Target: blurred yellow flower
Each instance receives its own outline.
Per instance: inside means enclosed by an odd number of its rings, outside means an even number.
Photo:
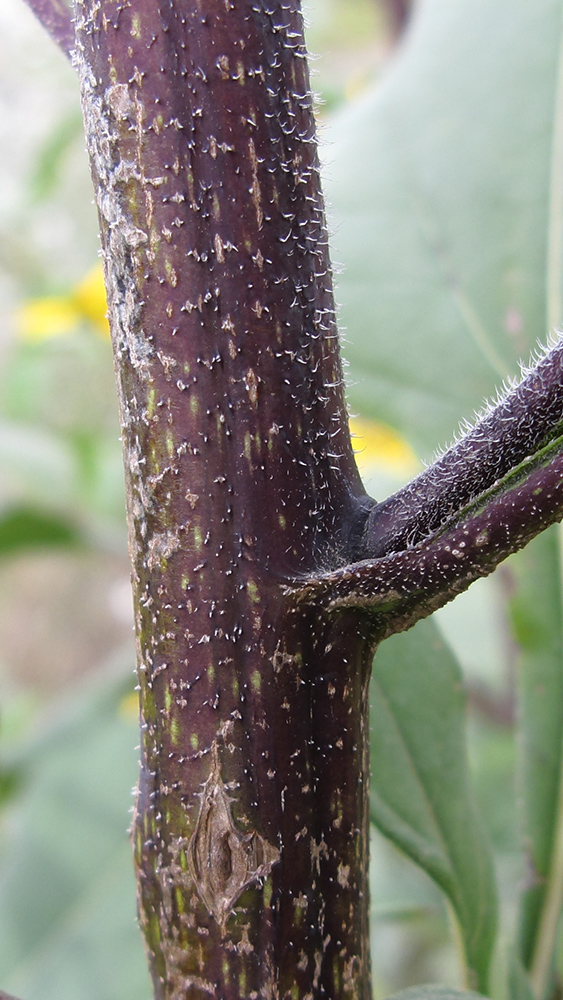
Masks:
[[[350,420],[350,430],[352,437],[352,442],[359,467],[377,466],[384,470],[406,477],[412,475],[418,471],[420,464],[415,452],[408,443],[397,431],[382,423],[353,416]]]
[[[129,721],[137,719],[139,711],[139,699],[136,691],[132,691],[121,698],[118,707],[118,714],[124,721]]]
[[[107,318],[107,302],[102,267],[100,263],[88,273],[79,285],[75,289],[71,299],[83,318],[91,322],[102,335],[109,336],[109,324]]]
[[[17,327],[19,335],[25,339],[40,340],[67,333],[73,330],[79,321],[75,307],[66,298],[53,296],[31,300],[21,305],[17,314]]]
[[[106,315],[107,305],[101,265],[97,265],[85,277],[67,296],[50,296],[33,299],[21,305],[17,314],[17,331],[22,338],[30,340],[41,340],[71,332],[82,323],[86,322],[93,326],[100,335],[109,336],[109,326]]]

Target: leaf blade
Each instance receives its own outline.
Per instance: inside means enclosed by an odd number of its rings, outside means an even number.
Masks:
[[[87,686],[75,700],[65,706],[56,723],[12,756],[18,767],[19,786],[0,814],[0,895],[0,981],[17,996],[32,1000],[96,1000],[102,995],[109,1000],[149,998],[150,991],[140,935],[135,920],[133,865],[127,831],[130,790],[135,778],[135,746],[136,711],[125,715],[121,706],[132,685],[119,672]]]
[[[431,621],[425,621],[409,632],[391,638],[381,646],[375,659],[371,691],[371,759],[372,765],[371,816],[377,827],[432,877],[450,900],[461,927],[470,979],[485,989],[496,930],[496,889],[489,848],[478,817],[468,773],[464,735],[465,701],[459,669]]]
[[[512,621],[519,646],[517,674],[520,709],[519,776],[522,832],[529,876],[522,895],[519,939],[520,955],[525,968],[529,969],[535,994],[542,997],[552,975],[553,951],[563,895],[563,859],[561,854],[563,833],[563,724],[560,707],[563,697],[563,623],[561,575],[561,530],[559,526],[541,536],[511,564],[518,586],[511,602]]]
[[[326,185],[336,233],[337,255],[346,265],[338,286],[352,377],[351,402],[364,415],[388,421],[425,453],[447,440],[461,415],[469,416],[505,375],[517,373],[517,359],[546,337],[545,266],[551,192],[549,170],[552,147],[555,89],[561,32],[560,0],[545,0],[537,5],[503,0],[492,8],[485,0],[463,0],[446,8],[437,0],[420,4],[400,55],[384,81],[334,120],[331,136],[331,163]]]
[[[431,983],[426,986],[412,986],[407,990],[401,990],[400,993],[395,993],[387,1000],[483,1000],[483,994],[479,993],[467,992],[463,990],[453,990],[446,986],[434,985]]]
[[[460,991],[439,985],[428,984],[428,985],[413,987],[395,994],[387,1000],[484,1000],[483,995],[473,992]]]

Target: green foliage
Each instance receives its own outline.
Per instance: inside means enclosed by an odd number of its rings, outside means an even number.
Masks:
[[[78,544],[79,536],[67,520],[38,511],[21,506],[10,510],[5,510],[0,518],[0,551],[2,555],[27,548],[33,548],[47,546],[72,546]]]
[[[0,383],[0,463],[3,473],[0,489],[0,508],[21,504],[68,520],[85,540],[103,545],[114,544],[119,534],[124,541],[124,494],[121,452],[109,341],[88,327],[68,335],[35,342],[20,341],[15,344],[3,368]]]
[[[472,992],[462,992],[442,987],[438,985],[426,985],[428,986],[416,987],[405,990],[393,995],[389,1000],[465,1000],[477,1000],[482,995]]]
[[[468,772],[464,737],[465,701],[461,672],[431,619],[408,632],[387,640],[376,655],[371,684],[371,763],[373,775],[370,797],[372,821],[441,886],[452,904],[462,928],[470,979],[485,988],[496,930],[496,890],[491,856],[476,809]]]
[[[0,973],[2,986],[27,1000],[61,1000],[62,996],[79,1000],[148,1000],[150,992],[140,937],[135,922],[134,885],[127,831],[127,809],[136,775],[137,714],[132,686],[132,663],[126,680],[119,663],[75,699],[68,700],[40,735],[10,752],[9,768],[17,774],[18,792],[8,799],[3,816],[0,865]]]
[[[563,861],[560,842],[563,835],[563,807],[561,786],[563,743],[563,624],[561,582],[560,528],[558,526],[537,539],[533,547],[523,552],[515,562],[515,574],[518,586],[511,603],[514,631],[519,643],[518,684],[520,699],[520,749],[519,790],[523,803],[522,817],[528,876],[522,897],[520,931],[521,957],[529,968],[537,995],[542,995],[552,978],[552,955],[563,897]]]
[[[327,180],[337,255],[346,265],[338,284],[351,368],[350,399],[362,414],[396,426],[426,458],[449,439],[457,423],[479,408],[503,378],[517,375],[517,364],[562,321],[562,103],[559,65],[563,8],[559,0],[544,0],[538,4],[461,0],[447,5],[429,0],[418,7],[411,29],[385,79],[337,117],[330,133],[330,167]],[[376,824],[440,884],[456,908],[469,967],[475,966],[472,936],[493,931],[495,892],[480,833],[474,834],[474,798],[465,773],[465,726],[461,694],[454,698],[453,668],[429,625],[386,642],[376,658],[372,695],[373,738],[372,815]],[[523,886],[518,951],[508,965],[511,997],[548,996],[554,969],[563,886],[561,786],[563,649],[559,531],[554,528],[505,569],[505,581],[512,591],[511,620],[518,649],[518,786],[512,786],[512,801],[520,795],[519,864],[506,840],[496,860],[505,913],[517,906],[515,882]],[[481,917],[465,918],[446,871],[453,852],[461,851],[463,884],[483,906]],[[478,761],[484,736],[495,728],[480,719],[471,755]],[[473,983],[487,992],[486,960]],[[489,800],[484,822],[496,833]],[[484,677],[469,673],[465,683],[480,686]],[[504,635],[505,657],[511,659],[510,636]],[[504,784],[514,781],[507,757]],[[477,771],[477,788],[483,788],[483,774]],[[479,643],[479,619],[472,624]],[[451,748],[436,760],[441,745]],[[498,699],[494,681],[488,693]]]
[[[425,456],[449,440],[459,420],[470,415],[505,377],[517,373],[517,363],[563,319],[560,305],[546,300],[546,274],[555,265],[561,222],[557,210],[563,175],[552,162],[562,17],[560,0],[496,0],[459,0],[445,5],[438,0],[427,0],[419,6],[408,35],[384,80],[340,113],[329,134],[330,165],[325,186],[333,210],[334,256],[345,264],[338,283],[343,325],[348,332],[346,354],[351,366],[351,402],[363,413],[389,422],[403,432]]]

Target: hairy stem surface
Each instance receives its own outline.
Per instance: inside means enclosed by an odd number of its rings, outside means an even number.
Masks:
[[[520,383],[503,396],[463,437],[417,478],[382,503],[374,506],[368,516],[358,552],[358,558],[372,558],[413,546],[433,533],[453,515],[493,486],[525,460],[532,456],[561,433],[563,425],[563,339],[559,341],[523,378]]]
[[[140,782],[134,828],[140,911],[157,999],[370,997],[367,949],[367,789],[366,692],[373,642],[372,630],[354,610],[333,618],[295,605],[283,586],[290,578],[344,560],[365,498],[350,448],[338,352],[308,77],[299,8],[282,0],[209,0],[203,5],[175,0],[139,0],[133,5],[83,0],[77,6],[77,59],[81,74],[84,114],[101,223],[123,431],[137,634],[142,737]]]
[[[519,550],[540,532],[563,517],[563,438],[540,451],[538,456],[524,463],[493,488],[447,520],[438,531],[417,545],[373,560],[368,559],[294,584],[289,590],[301,604],[312,604],[333,612],[345,608],[363,608],[372,615],[379,640],[410,627],[469,587],[473,581],[492,572],[508,555]]]

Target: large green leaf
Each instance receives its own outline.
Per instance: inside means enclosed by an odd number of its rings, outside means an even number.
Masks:
[[[506,375],[515,374],[518,359],[547,334],[547,325],[562,322],[557,281],[546,308],[546,270],[560,263],[560,215],[558,197],[563,181],[563,168],[551,177],[559,50],[561,42],[561,0],[450,0],[421,0],[400,53],[383,82],[337,117],[330,132],[330,163],[325,184],[331,208],[336,258],[345,264],[338,291],[347,338],[345,352],[351,366],[351,402],[362,414],[390,421],[425,453],[449,439],[461,416],[468,416]]]
[[[127,826],[136,767],[136,711],[128,707],[133,684],[121,674],[108,676],[103,687],[89,688],[45,733],[7,764],[17,765],[18,787],[0,814],[0,986],[27,1000],[146,1000],[151,995],[139,931],[135,922],[135,890]]]
[[[71,547],[80,544],[80,534],[68,519],[37,510],[32,507],[23,506],[0,511],[0,558],[22,550],[32,548]]]
[[[532,991],[529,977],[516,951],[512,950],[509,956],[508,973],[507,977],[508,987],[508,995],[511,1000],[534,1000],[534,994]]]
[[[555,527],[541,536],[511,563],[519,585],[511,603],[512,618],[519,647],[518,680],[521,707],[520,772],[520,795],[523,832],[527,858],[527,883],[523,896],[520,935],[521,959],[530,971],[537,996],[542,996],[550,980],[552,969],[552,954],[563,896],[563,858],[561,852],[563,833],[563,801],[562,797],[563,755],[563,619],[561,576],[561,527]]]
[[[482,995],[474,992],[463,992],[438,985],[433,984],[411,988],[392,995],[388,1000],[476,1000],[483,999]]]
[[[448,897],[457,916],[464,942],[469,973],[479,987],[486,990],[489,966],[496,932],[496,890],[489,848],[477,814],[468,772],[464,734],[465,722],[465,699],[462,680],[457,664],[440,637],[433,620],[425,621],[406,633],[388,639],[376,654],[371,687],[371,816],[376,825],[440,885]]]
[[[351,365],[350,396],[353,408],[398,427],[425,455],[450,438],[459,419],[469,415],[505,376],[517,373],[517,361],[563,321],[563,74],[561,70],[562,0],[450,0],[420,0],[410,31],[386,79],[336,118],[330,134],[330,165],[325,182],[335,233],[335,256],[345,264],[338,291],[348,341],[345,350]],[[550,907],[552,933],[559,905],[553,849],[563,844],[558,821],[561,742],[561,637],[559,581],[553,548],[542,556],[533,577],[534,555],[521,558],[518,635],[524,644],[522,680],[524,822],[534,868],[546,881],[526,893],[523,922],[523,955],[528,964],[538,963],[535,944]],[[412,828],[406,838],[437,871],[440,859],[426,827]],[[427,659],[429,647],[419,631],[413,662]],[[535,649],[531,648],[521,628],[526,621],[535,625]]]

